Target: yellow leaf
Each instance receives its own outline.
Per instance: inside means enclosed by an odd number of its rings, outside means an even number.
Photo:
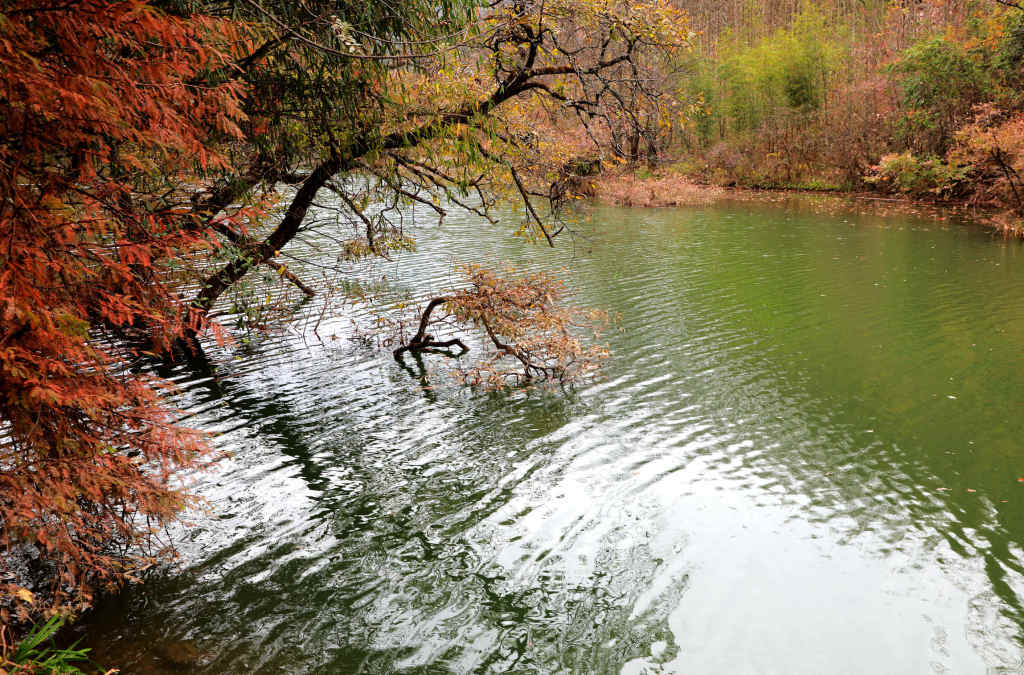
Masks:
[[[18,598],[27,603],[34,603],[35,599],[34,594],[26,588],[20,588],[14,593]]]

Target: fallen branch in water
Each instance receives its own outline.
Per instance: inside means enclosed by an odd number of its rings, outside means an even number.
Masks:
[[[393,353],[396,360],[400,360],[405,351],[417,352],[429,349],[446,349],[450,347],[457,346],[461,348],[462,352],[456,356],[460,356],[470,350],[459,338],[443,341],[435,340],[434,336],[426,332],[430,323],[431,315],[435,308],[449,301],[450,297],[438,297],[430,300],[421,316],[417,332],[409,343],[398,348]]]
[[[393,351],[399,362],[405,352],[419,353],[426,352],[441,353],[451,357],[460,357],[470,349],[458,338],[440,342],[428,331],[431,326],[456,324],[478,331],[493,350],[487,350],[481,361],[457,372],[458,378],[470,384],[493,388],[531,381],[551,381],[565,385],[589,377],[608,354],[606,347],[588,343],[587,336],[597,337],[609,318],[605,313],[572,306],[565,302],[569,294],[562,282],[546,272],[521,273],[509,268],[499,273],[477,265],[461,266],[468,287],[429,300],[420,316],[417,332],[408,343]],[[434,350],[458,345],[462,350],[458,355]],[[445,315],[440,318],[433,316],[438,307],[444,307]]]

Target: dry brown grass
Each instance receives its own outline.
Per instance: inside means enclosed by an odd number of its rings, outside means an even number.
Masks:
[[[741,199],[750,195],[749,191],[735,190],[717,186],[703,185],[677,173],[659,174],[641,178],[631,171],[621,173],[607,173],[584,180],[593,182],[591,193],[596,202],[607,205],[637,207],[668,207],[708,205],[719,201]]]
[[[699,185],[682,176],[640,178],[633,174],[604,175],[594,179],[594,199],[600,203],[619,206],[642,207],[690,206],[713,203],[725,196],[726,190],[720,187]]]

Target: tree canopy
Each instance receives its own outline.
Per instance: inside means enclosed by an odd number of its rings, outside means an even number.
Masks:
[[[5,2],[0,15],[0,139],[0,541],[5,551],[34,546],[47,563],[51,605],[80,607],[91,599],[82,579],[101,585],[131,572],[113,541],[135,541],[153,531],[180,507],[185,496],[167,484],[172,471],[206,452],[200,437],[175,425],[172,414],[161,402],[155,382],[131,372],[133,352],[103,338],[115,329],[145,328],[156,351],[177,339],[190,311],[178,299],[173,261],[215,244],[211,235],[196,226],[182,197],[183,181],[227,168],[228,160],[217,148],[223,141],[241,139],[240,85],[235,82],[208,83],[205,75],[230,63],[230,44],[239,37],[235,25],[209,17],[171,17],[141,2]],[[14,582],[5,587],[17,600],[0,609],[6,622],[11,608],[26,608],[30,597]]]
[[[117,585],[148,561],[161,528],[188,499],[172,480],[175,471],[196,465],[211,451],[201,434],[182,428],[160,394],[165,384],[144,374],[138,359],[171,356],[175,346],[217,326],[210,315],[222,293],[262,264],[301,284],[276,258],[305,227],[315,198],[328,190],[352,256],[390,256],[414,244],[399,214],[406,203],[425,204],[440,219],[451,208],[466,208],[491,219],[496,202],[514,195],[524,205],[519,233],[548,244],[572,228],[556,221],[560,205],[574,195],[580,157],[627,157],[676,122],[682,112],[660,85],[689,36],[685,18],[665,0],[426,1],[262,0],[148,2],[142,0],[2,0],[0,7],[0,303],[0,571],[4,572],[2,619],[85,607],[95,588]],[[483,381],[506,378],[496,364],[507,357],[524,377],[589,373],[593,352],[571,334],[579,314],[554,306],[562,291],[554,279],[468,270],[473,287],[445,300],[449,313],[489,334],[496,351],[477,373]],[[19,554],[39,555],[36,575],[51,580],[43,598],[25,588],[34,580],[11,567]],[[275,193],[289,196],[280,218],[271,218],[266,206]]]

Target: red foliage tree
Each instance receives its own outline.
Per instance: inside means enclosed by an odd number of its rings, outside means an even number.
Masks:
[[[178,17],[159,12],[142,0],[0,0],[0,451],[0,620],[39,612],[87,605],[93,588],[117,584],[131,574],[138,550],[184,504],[184,494],[169,483],[172,470],[197,463],[206,450],[202,436],[176,426],[153,381],[123,366],[134,353],[103,337],[106,331],[144,328],[152,338],[148,351],[166,350],[190,318],[174,287],[173,264],[212,242],[191,214],[186,186],[191,178],[227,167],[214,148],[238,136],[240,85],[214,76],[230,65],[230,48],[237,38],[230,23],[198,16]],[[33,597],[10,563],[35,548],[52,584],[47,593]]]

